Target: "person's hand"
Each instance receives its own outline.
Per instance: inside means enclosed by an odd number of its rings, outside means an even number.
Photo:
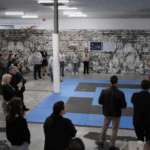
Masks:
[[[63,58],[60,59],[63,60]]]
[[[25,80],[27,81],[28,79],[26,76]]]
[[[8,63],[8,61],[5,61],[5,63]]]
[[[35,64],[32,65],[35,66]]]
[[[51,70],[53,70],[53,67],[51,67]]]

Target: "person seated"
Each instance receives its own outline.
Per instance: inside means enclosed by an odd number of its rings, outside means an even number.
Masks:
[[[10,150],[28,150],[28,146],[30,143],[30,132],[28,128],[27,122],[25,118],[23,118],[22,113],[22,100],[20,98],[16,97],[14,97],[8,104],[6,110],[7,113],[6,118],[6,135],[8,140],[11,144]]]
[[[135,93],[134,92],[131,99],[131,103],[133,103],[134,112],[133,115],[133,124],[137,138],[137,140],[143,141],[144,143],[144,137],[146,137],[146,141],[150,140],[150,128],[149,130],[150,124],[150,100],[149,85],[149,81],[147,80],[143,80],[141,84],[142,91]]]
[[[150,140],[148,141],[147,142],[144,146],[144,149],[142,150],[150,150]]]
[[[70,140],[74,137],[75,137],[77,131],[71,121],[71,120],[68,119],[63,117],[63,116],[66,112],[66,104],[64,102],[60,101],[58,102],[56,102],[53,107],[53,112],[46,120],[44,124],[45,142],[44,150],[66,150],[68,147]]]
[[[79,138],[75,138],[71,140],[69,144],[68,150],[85,150],[85,147],[83,141]]]

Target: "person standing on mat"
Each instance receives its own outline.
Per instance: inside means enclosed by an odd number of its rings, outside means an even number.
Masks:
[[[65,55],[63,54],[63,50],[61,50],[59,55],[60,65],[60,73],[62,68],[62,76],[64,76],[64,67],[65,59]]]
[[[120,122],[121,114],[121,110],[122,108],[126,108],[127,104],[126,102],[124,93],[117,88],[118,81],[118,77],[114,75],[110,79],[111,84],[112,84],[110,88],[106,89],[103,89],[99,98],[99,104],[102,105],[103,105],[103,109],[104,119],[101,134],[99,138],[99,139],[96,144],[97,144],[101,147],[104,147],[104,144],[103,144],[106,139],[106,133],[110,123],[112,120],[112,134],[111,139],[109,145],[109,150],[119,150],[119,148],[117,147],[115,147],[115,143],[117,136],[117,134]]]
[[[146,137],[146,141],[150,140],[150,100],[149,85],[149,81],[147,80],[143,80],[141,84],[141,88],[142,90],[143,91],[139,92],[133,94],[131,99],[131,103],[133,103],[134,112],[133,115],[133,124],[137,138],[137,140],[143,141],[144,143],[144,137]]]
[[[75,48],[74,53],[72,56],[73,70],[72,74],[76,73],[77,75],[78,73],[78,69],[79,61],[79,57],[77,53],[77,50]]]
[[[41,80],[42,79],[41,76],[41,67],[43,59],[41,53],[39,52],[37,46],[35,49],[35,52],[33,53],[31,61],[34,67],[34,79],[37,80],[36,73],[37,72],[38,72],[38,76]]]
[[[84,75],[87,71],[87,74],[89,74],[89,62],[90,56],[87,49],[85,49],[85,50],[82,57],[84,65],[84,73],[83,73]]]
[[[43,50],[41,52],[42,58],[43,56],[42,68],[43,76],[45,76],[45,72],[44,74],[45,68],[46,68],[47,75],[49,75],[48,68],[48,63],[47,58],[48,60],[48,55],[46,49],[44,47]]]

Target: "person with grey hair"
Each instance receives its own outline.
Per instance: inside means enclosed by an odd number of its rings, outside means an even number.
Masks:
[[[38,72],[38,76],[41,80],[42,79],[41,76],[41,67],[43,59],[42,56],[37,47],[36,46],[35,51],[32,56],[31,63],[33,64],[34,68],[34,79],[37,80],[36,73],[37,72]]]

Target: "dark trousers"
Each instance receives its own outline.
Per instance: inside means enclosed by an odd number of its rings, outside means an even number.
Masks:
[[[85,72],[89,73],[89,61],[84,61],[84,73],[87,73]]]
[[[64,61],[60,61],[60,73],[62,68],[62,75],[64,75]]]
[[[135,123],[133,122],[134,127],[137,138],[137,140],[144,141],[144,137],[146,137],[146,141],[150,140],[150,124],[139,123]]]
[[[26,108],[24,104],[24,96],[22,92],[18,92],[17,94],[17,98],[18,97],[22,99],[23,109]]]
[[[36,72],[38,72],[38,77],[41,78],[41,65],[37,64],[39,65],[35,64],[34,69],[34,79],[36,79]]]

